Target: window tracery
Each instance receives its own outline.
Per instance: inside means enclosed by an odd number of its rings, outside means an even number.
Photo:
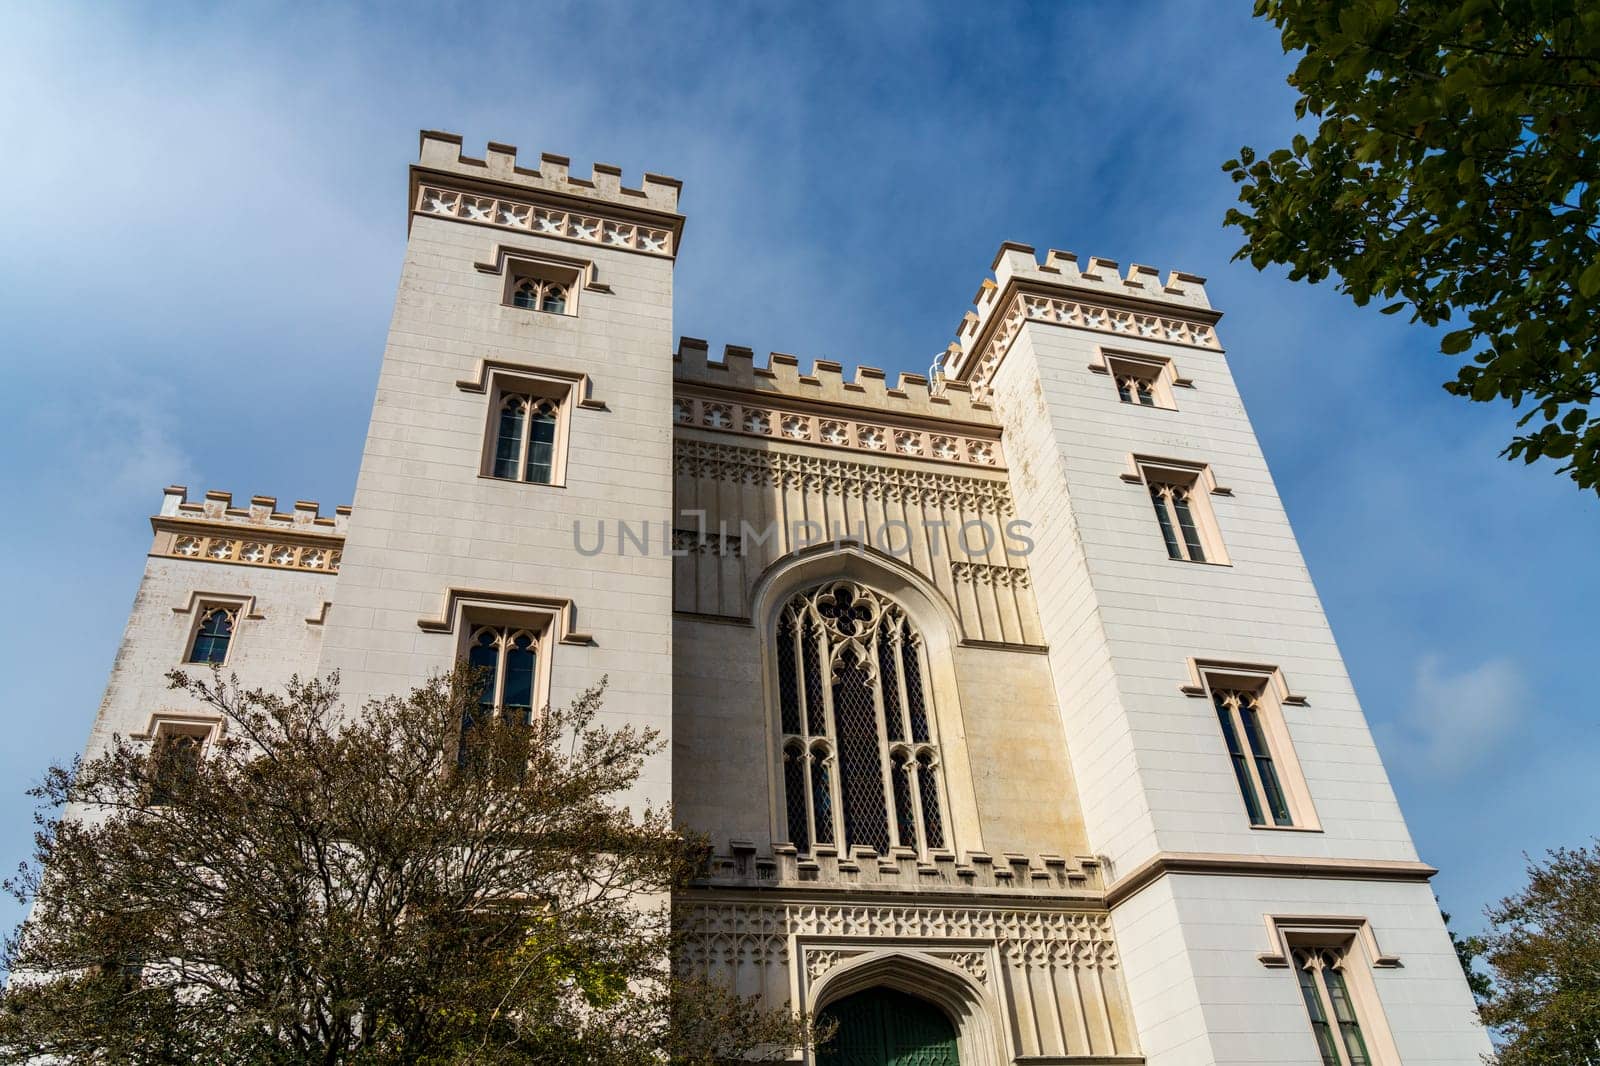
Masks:
[[[505,393],[501,396],[491,474],[497,478],[551,485],[554,477],[556,441],[561,402],[552,398],[519,393]]]
[[[1269,816],[1273,825],[1290,827],[1294,822],[1267,737],[1259,695],[1252,691],[1219,688],[1213,690],[1213,700],[1232,766],[1252,825],[1267,825]]]
[[[1150,481],[1149,490],[1165,544],[1171,558],[1194,562],[1206,562],[1206,556],[1200,529],[1191,505],[1191,485],[1179,484],[1169,481]]]
[[[1293,964],[1317,1044],[1322,1066],[1372,1066],[1372,1060],[1344,971],[1348,952],[1348,947],[1310,946],[1295,949],[1292,954]]]
[[[541,311],[556,314],[567,314],[569,285],[564,282],[529,276],[514,277],[510,301],[513,306],[521,309]]]
[[[212,606],[203,611],[193,639],[187,661],[191,663],[223,664],[226,660],[237,617],[237,609],[223,606]]]
[[[484,718],[503,717],[527,723],[531,721],[537,677],[538,634],[529,629],[506,626],[480,626],[473,630],[469,638],[468,663],[483,674],[478,704]]]
[[[902,607],[877,591],[851,581],[833,581],[794,595],[779,613],[775,636],[785,815],[790,842],[803,853],[818,845],[838,845],[846,853],[863,846],[885,856],[896,846],[922,853],[947,848],[938,742],[927,703],[923,640]]]

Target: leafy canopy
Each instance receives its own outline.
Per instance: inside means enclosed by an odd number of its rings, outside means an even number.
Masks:
[[[1550,851],[1545,861],[1529,863],[1527,887],[1488,910],[1492,930],[1480,939],[1484,956],[1495,972],[1493,992],[1479,1007],[1484,1022],[1500,1034],[1498,1066],[1600,1066],[1600,842],[1590,847]]]
[[[476,680],[461,673],[342,714],[334,683],[295,681],[282,695],[172,674],[173,681],[222,716],[226,728],[205,759],[180,762],[118,737],[102,755],[50,773],[35,793],[42,801],[35,861],[8,885],[33,914],[6,943],[4,962],[15,978],[0,996],[0,1061],[155,1064],[703,1063],[786,1052],[807,1035],[800,1020],[673,975],[669,893],[695,872],[702,846],[674,830],[664,810],[633,815],[617,802],[661,743],[652,732],[597,725],[600,688],[525,725],[480,720],[464,735],[461,725],[476,708]]]
[[[1440,340],[1444,355],[1465,357],[1447,391],[1478,402],[1504,398],[1525,412],[1504,455],[1525,460],[1554,459],[1579,486],[1600,492],[1600,419],[1591,410],[1600,376],[1600,5],[1588,0],[1257,0],[1255,12],[1278,26],[1285,51],[1305,53],[1288,81],[1299,93],[1296,116],[1317,118],[1315,134],[1263,155],[1248,146],[1223,166],[1240,185],[1238,207],[1225,217],[1247,237],[1237,254],[1259,268],[1287,264],[1291,279],[1317,282],[1331,276],[1358,305],[1385,300],[1384,314],[1410,308],[1413,321],[1453,327]]]

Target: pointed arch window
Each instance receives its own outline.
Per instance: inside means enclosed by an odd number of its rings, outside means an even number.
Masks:
[[[1343,947],[1312,947],[1295,948],[1292,953],[1292,960],[1323,1066],[1373,1066],[1373,1059],[1358,1016],[1345,971],[1348,949]]]
[[[221,664],[226,661],[237,615],[235,607],[211,606],[203,609],[194,636],[187,661],[191,663]]]
[[[922,639],[903,608],[883,594],[852,581],[834,581],[793,596],[779,614],[775,636],[785,815],[789,839],[801,852],[836,843],[847,854],[861,846],[886,856],[894,847],[913,849],[920,855],[947,847],[939,745],[927,701],[926,658]]]
[[[1231,495],[1230,491],[1218,487],[1209,466],[1170,460],[1148,459],[1135,456],[1133,460],[1134,470],[1123,475],[1124,480],[1146,486],[1164,545],[1171,560],[1228,565],[1229,559],[1208,497],[1214,494]]]
[[[514,274],[509,281],[506,301],[515,308],[562,315],[573,313],[572,300],[573,285],[578,281],[578,272],[569,268],[546,267],[542,264],[528,264],[529,269],[538,273]]]
[[[556,464],[556,445],[561,413],[561,402],[554,398],[511,392],[502,392],[495,430],[492,477],[543,484],[553,484]]]
[[[469,635],[466,659],[469,666],[476,670],[480,685],[476,712],[469,711],[463,715],[457,752],[458,762],[468,761],[472,730],[475,726],[499,718],[518,724],[531,724],[538,684],[539,634],[531,629],[500,625],[483,625],[472,629]]]

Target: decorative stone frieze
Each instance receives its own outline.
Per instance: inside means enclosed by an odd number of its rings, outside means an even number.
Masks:
[[[221,536],[177,534],[171,538],[170,545],[158,554],[203,561],[247,564],[281,568],[338,572],[342,551],[325,545],[278,543],[236,536]]]
[[[965,314],[944,364],[947,375],[968,385],[974,398],[987,402],[994,373],[1024,324],[1034,322],[1093,331],[1134,339],[1221,352],[1221,346],[1214,326],[1220,315],[1209,307],[1202,277],[1173,270],[1163,282],[1154,268],[1134,263],[1123,276],[1116,261],[1091,256],[1082,270],[1074,253],[1051,250],[1042,264],[1031,246],[1005,242],[993,263],[994,279],[984,279],[974,300],[974,309]]]
[[[736,484],[801,489],[818,489],[830,495],[892,501],[901,503],[945,505],[976,515],[1008,516],[1013,512],[1008,482],[996,479],[983,479],[819,457],[791,452],[780,453],[680,439],[675,446],[676,471],[683,476],[709,478]]]
[[[683,940],[675,964],[684,975],[727,982],[746,993],[759,993],[772,1005],[788,1002],[814,1010],[888,974],[915,981],[920,991],[939,1000],[959,1020],[963,1061],[1000,1062],[995,1034],[1010,1031],[1018,1061],[1138,1062],[1137,1047],[1109,914],[1104,909],[1068,906],[997,906],[963,903],[828,901],[793,898],[718,898],[722,894],[694,892],[679,897],[674,913]]]
[[[788,410],[769,404],[745,404],[681,394],[674,399],[674,420],[677,425],[750,437],[783,439],[843,449],[896,454],[944,463],[999,468],[999,441],[964,436],[958,433],[911,427],[887,427],[879,421]]]
[[[679,553],[697,555],[736,556],[742,553],[742,541],[738,536],[709,531],[705,532],[691,529],[673,529],[672,534],[672,549]]]
[[[923,862],[912,850],[897,848],[883,858],[864,848],[854,856],[840,855],[836,847],[818,844],[807,858],[800,858],[792,845],[777,845],[770,854],[759,855],[735,841],[732,852],[710,856],[705,874],[696,883],[710,888],[844,888],[853,892],[955,895],[1022,894],[1098,902],[1105,888],[1100,862],[1090,855],[1070,859],[1055,855],[1025,855],[1009,853],[996,857],[974,851],[959,859],[952,851],[936,850]]]
[[[1025,909],[952,905],[899,905],[847,902],[725,902],[685,896],[676,909],[676,919],[684,933],[686,948],[683,960],[692,970],[756,958],[779,963],[789,962],[789,937],[902,939],[929,942],[951,940],[991,942],[1012,964],[1061,964],[1111,970],[1119,965],[1109,914],[1105,910]],[[818,973],[839,964],[847,953],[837,949],[817,962]]]
[[[715,541],[688,532],[674,538],[680,557],[674,560],[674,609],[680,612],[749,619],[749,592],[766,568],[793,551],[832,538],[864,540],[868,546],[896,556],[944,592],[959,615],[964,636],[983,641],[1032,646],[1043,644],[1031,587],[1010,531],[1015,516],[1009,480],[977,476],[971,468],[939,467],[864,448],[839,459],[798,444],[770,441],[768,451],[683,436],[675,444],[677,525],[706,531]]]
[[[989,564],[960,562],[956,562],[951,565],[952,576],[955,581],[972,584],[1002,588],[1031,588],[1031,580],[1028,569],[1023,567],[998,566]]]
[[[1017,294],[1005,309],[999,326],[980,350],[969,380],[975,396],[988,398],[991,378],[1024,323],[1039,322],[1213,350],[1221,350],[1214,325],[1172,316],[1138,311],[1095,303],[1088,300],[1032,294]]]
[[[480,194],[439,185],[422,184],[418,186],[417,199],[412,208],[419,214],[459,219],[504,229],[668,257],[674,252],[672,231],[587,211],[565,210],[536,204],[523,200]]]

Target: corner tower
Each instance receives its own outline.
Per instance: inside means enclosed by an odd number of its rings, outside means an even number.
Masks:
[[[1107,896],[1144,1051],[1153,1065],[1261,1062],[1451,1063],[1476,1062],[1489,1047],[1427,881],[1434,871],[1419,860],[1229,369],[1201,278],[1135,265],[1124,275],[1112,261],[1052,251],[1041,264],[1029,246],[1004,244],[961,327],[947,370],[998,412],[1018,514],[1034,522],[1032,559],[1043,633],[1090,846],[1110,860]],[[1345,1010],[1359,1017],[1366,1056],[1338,1049]]]
[[[558,705],[608,675],[604,718],[655,728],[671,737],[671,559],[660,550],[616,557],[615,526],[671,528],[672,268],[682,225],[676,180],[646,173],[640,188],[623,187],[619,168],[596,163],[589,179],[571,175],[567,158],[543,154],[536,167],[519,165],[514,148],[491,143],[483,160],[464,156],[458,136],[424,131],[409,185],[409,240],[360,470],[335,603],[329,609],[320,671],[340,670],[346,704],[401,691],[465,656],[494,673],[497,712],[516,715],[549,703]],[[634,801],[666,802],[670,792],[670,756],[647,765]],[[591,550],[602,525],[612,536],[599,553]]]

